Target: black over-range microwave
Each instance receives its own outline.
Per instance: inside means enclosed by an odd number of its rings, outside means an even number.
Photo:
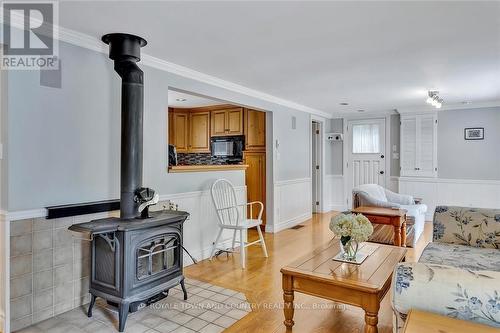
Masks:
[[[242,162],[243,158],[244,142],[244,136],[224,136],[220,137],[211,137],[211,155],[214,157],[225,157],[228,163],[238,163]]]

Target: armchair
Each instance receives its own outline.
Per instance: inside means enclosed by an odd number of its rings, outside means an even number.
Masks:
[[[413,237],[410,245],[414,247],[424,230],[425,214],[427,211],[427,206],[424,204],[416,204],[413,196],[393,192],[376,184],[363,184],[353,189],[353,208],[356,208],[360,206],[370,206],[390,208],[401,208],[407,210],[407,227],[413,227]]]
[[[413,308],[461,319],[472,321],[500,328],[500,210],[458,207],[438,206],[435,211],[434,218],[433,242],[428,244],[417,263],[403,263],[396,266],[393,276],[392,305],[395,314],[394,332],[398,332],[403,325],[409,310]]]

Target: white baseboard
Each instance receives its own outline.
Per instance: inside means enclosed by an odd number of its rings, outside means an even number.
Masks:
[[[283,221],[276,225],[266,225],[266,232],[275,233],[290,228],[306,221],[312,217],[312,213],[308,212],[301,215],[294,217],[294,218]]]
[[[330,205],[326,211],[325,212],[337,211],[340,212],[348,210],[347,206],[345,205]]]

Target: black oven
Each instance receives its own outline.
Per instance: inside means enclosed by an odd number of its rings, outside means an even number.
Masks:
[[[219,157],[226,158],[228,163],[237,163],[241,162],[243,158],[244,142],[244,136],[225,136],[221,137],[211,137],[211,155],[214,157]]]

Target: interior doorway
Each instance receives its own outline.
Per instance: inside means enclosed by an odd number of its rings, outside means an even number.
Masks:
[[[321,176],[322,172],[321,167],[321,127],[322,123],[313,120],[311,124],[311,182],[312,194],[311,198],[312,210],[313,213],[317,213],[321,212],[321,204],[322,206],[321,198]]]
[[[378,184],[384,187],[386,186],[386,164],[385,160],[386,156],[386,119],[365,119],[363,120],[352,120],[347,123],[347,147],[346,182],[346,191],[348,208],[352,206],[352,189],[362,184]]]

